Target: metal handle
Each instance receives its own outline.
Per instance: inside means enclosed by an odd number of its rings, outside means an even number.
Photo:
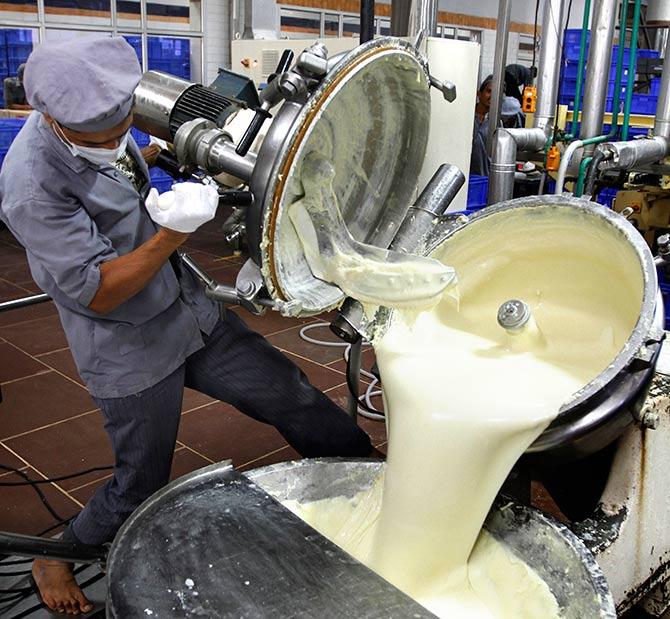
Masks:
[[[274,72],[268,76],[267,84],[271,83],[277,76],[287,71],[291,64],[293,60],[294,56],[294,52],[290,49],[285,49]]]
[[[465,176],[457,166],[448,164],[442,164],[430,180],[421,193],[414,206],[436,214],[443,214],[446,210],[464,184],[465,182]]]
[[[252,206],[254,201],[254,196],[250,191],[234,190],[229,190],[219,193],[219,206],[224,206],[247,207]]]
[[[175,179],[180,180],[186,180],[190,177],[190,173],[186,171],[185,166],[181,165],[176,156],[170,151],[166,149],[162,149],[156,157],[155,165],[166,172]]]
[[[245,156],[253,143],[266,119],[271,117],[271,114],[266,110],[262,108],[257,108],[255,115],[240,141],[235,151],[238,156]]]

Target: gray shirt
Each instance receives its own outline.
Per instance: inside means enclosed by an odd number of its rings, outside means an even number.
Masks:
[[[0,216],[25,248],[34,280],[55,302],[79,372],[93,396],[103,398],[128,396],[152,386],[178,368],[188,356],[203,346],[202,332],[209,334],[218,320],[218,306],[205,296],[200,284],[186,268],[175,268],[167,261],[143,290],[107,314],[101,315],[88,308],[100,284],[100,264],[135,249],[154,235],[158,228],[147,214],[143,201],[150,187],[148,170],[133,139],[129,138],[128,151],[140,165],[146,181],[139,193],[127,177],[112,166],[99,167],[71,154],[39,113],[33,112],[9,150],[0,173]]]

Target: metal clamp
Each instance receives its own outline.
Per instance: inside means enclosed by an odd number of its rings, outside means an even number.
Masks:
[[[186,253],[180,253],[180,257],[183,262],[191,271],[205,285],[205,293],[208,297],[221,303],[242,306],[254,315],[262,315],[268,308],[275,308],[275,303],[270,299],[262,298],[260,294],[264,286],[261,272],[250,258],[243,266],[238,273],[235,287],[225,285],[218,283],[206,273],[198,263]]]

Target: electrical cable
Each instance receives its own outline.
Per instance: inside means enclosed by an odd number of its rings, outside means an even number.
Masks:
[[[331,325],[325,322],[308,324],[300,330],[299,335],[303,340],[318,346],[333,347],[337,347],[344,348],[343,355],[344,359],[347,364],[346,381],[348,389],[352,396],[357,398],[359,404],[357,410],[358,414],[366,418],[376,421],[385,421],[385,417],[383,411],[375,408],[370,401],[372,397],[381,396],[382,392],[381,390],[374,391],[374,388],[379,382],[378,378],[370,372],[362,368],[359,370],[361,375],[372,380],[368,386],[365,393],[361,395],[357,394],[349,378],[349,368],[351,344],[343,342],[337,342],[318,340],[307,335],[307,332],[316,328],[327,328]],[[369,342],[363,340],[363,346],[370,346]]]
[[[0,487],[7,487],[46,484],[71,479],[82,476],[89,473],[95,472],[112,470],[114,466],[102,466],[100,467],[94,467],[71,474],[50,478],[36,480],[32,480],[24,482],[0,482]],[[9,467],[0,466],[0,468],[11,468]]]
[[[45,507],[56,520],[63,520],[63,517],[56,512],[49,502],[46,497],[37,485],[30,483],[28,483],[33,489],[37,493]],[[33,482],[24,472],[12,467],[0,464],[0,470],[5,470],[13,472],[17,474],[28,482]]]
[[[600,150],[596,150],[594,154],[587,173],[585,181],[583,194],[586,195],[593,196],[595,183],[599,174],[599,165],[608,158],[607,154]]]

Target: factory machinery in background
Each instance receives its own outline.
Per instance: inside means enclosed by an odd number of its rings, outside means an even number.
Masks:
[[[136,91],[135,125],[174,146],[161,155],[161,164],[177,178],[217,184],[223,201],[236,208],[230,239],[245,235],[250,258],[240,269],[235,286],[219,285],[186,255],[183,260],[201,279],[209,296],[223,303],[239,304],[256,315],[271,309],[290,316],[318,315],[339,308],[330,328],[352,345],[347,379],[356,393],[362,341],[389,318],[383,307],[371,318],[336,286],[313,276],[287,210],[301,196],[300,163],[311,150],[326,148],[336,172],[333,185],[348,232],[357,242],[425,256],[439,245],[480,230],[502,254],[525,242],[524,232],[499,239],[495,222],[520,214],[564,213],[574,226],[604,231],[620,251],[613,252],[614,272],[636,273],[641,299],[638,318],[622,350],[606,369],[570,400],[517,464],[503,491],[514,500],[494,505],[485,526],[543,576],[567,617],[613,617],[639,603],[655,617],[670,608],[670,529],[666,521],[670,496],[670,419],[667,396],[670,379],[657,372],[664,334],[664,312],[655,268],[670,254],[670,243],[660,243],[656,257],[630,221],[644,221],[634,208],[628,219],[583,197],[563,195],[563,180],[581,174],[587,193],[623,170],[627,181],[662,178],[670,135],[670,71],[664,71],[654,137],[620,143],[602,135],[606,83],[598,76],[609,68],[617,0],[595,0],[580,135],[568,143],[557,183],[559,195],[512,199],[516,159],[522,154],[544,153],[561,135],[555,129],[563,26],[568,0],[545,0],[536,109],[531,129],[497,130],[492,138],[491,206],[470,217],[446,212],[466,178],[446,155],[442,166],[426,155],[441,115],[463,128],[458,105],[473,113],[475,72],[468,47],[461,48],[469,78],[434,74],[438,60],[430,55],[438,2],[412,2],[412,8],[394,28],[409,40],[387,37],[372,40],[372,2],[362,2],[362,45],[331,58],[323,44],[312,45],[296,57],[287,52],[260,95],[249,81],[225,70],[209,88],[150,70]],[[242,474],[221,463],[179,479],[146,501],[120,530],[108,554],[100,549],[42,546],[33,540],[0,537],[0,552],[108,562],[108,617],[174,613],[174,592],[179,593],[180,616],[200,616],[204,606],[232,616],[285,615],[296,608],[313,617],[335,608],[352,617],[431,616],[412,600],[312,532],[269,497],[309,500],[341,495],[351,496],[371,481],[380,464],[310,460]],[[568,528],[530,506],[530,475],[540,477],[571,521]],[[554,255],[574,258],[568,238],[558,239]],[[319,597],[306,584],[315,573],[333,586],[319,588]],[[509,21],[509,0],[501,1],[499,33]],[[581,257],[585,271],[604,258],[596,252]],[[427,159],[432,177],[414,199]],[[558,264],[541,285],[549,289],[561,270]],[[497,47],[497,75],[502,76],[504,46]],[[647,196],[664,194],[657,180]],[[566,308],[574,301],[564,281]],[[494,89],[493,119],[501,88]],[[280,555],[289,571],[271,559]],[[465,123],[466,140],[472,127]]]

